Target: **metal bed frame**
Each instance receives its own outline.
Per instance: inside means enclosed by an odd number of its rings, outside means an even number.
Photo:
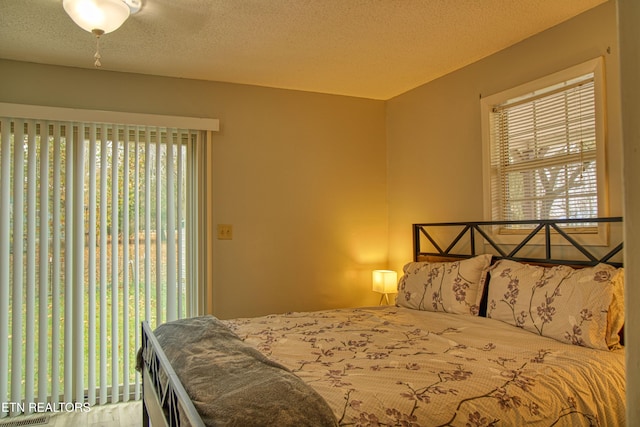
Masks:
[[[561,228],[563,224],[593,224],[622,223],[622,217],[607,218],[556,220],[522,221],[428,223],[413,224],[413,238],[414,260],[418,260],[422,257],[434,256],[440,258],[469,258],[476,255],[476,245],[483,243],[498,253],[493,258],[548,264],[561,264],[581,266],[592,265],[603,262],[618,266],[623,263],[612,260],[616,255],[620,255],[623,246],[620,242],[604,256],[598,257],[584,245],[579,243]],[[205,426],[201,418],[154,335],[148,322],[142,322],[142,346],[141,353],[143,361],[142,371],[143,397],[143,425],[166,426]],[[508,245],[497,243],[485,229],[487,227],[497,227],[507,225],[527,225],[532,227],[531,232],[526,232],[520,243]],[[582,253],[586,259],[577,260],[555,259],[551,253],[551,237],[553,233],[563,238],[570,245]],[[519,257],[518,253],[541,233],[544,237],[544,257]],[[430,229],[435,227],[457,227],[463,229],[446,245],[439,245]],[[469,253],[461,253],[454,250],[467,237]],[[435,251],[429,251],[423,247],[423,237],[434,247]]]
[[[580,224],[592,224],[605,225],[615,223],[622,224],[623,217],[610,217],[606,218],[545,220],[500,221],[486,221],[413,224],[413,253],[414,261],[418,261],[421,257],[466,258],[477,256],[477,245],[484,243],[483,248],[487,245],[495,252],[494,259],[508,259],[521,262],[544,264],[559,264],[581,266],[592,266],[602,262],[618,267],[622,266],[622,262],[613,260],[615,256],[621,254],[623,246],[622,241],[615,246],[609,245],[610,251],[603,256],[599,256],[587,245],[580,243],[561,227]],[[521,240],[516,244],[499,243],[485,228],[511,226],[528,226],[520,236]],[[577,249],[585,257],[582,259],[560,259],[552,257],[552,236],[556,235],[570,247]],[[437,228],[463,228],[447,245],[437,243],[433,233],[429,229]],[[536,236],[543,236],[544,257],[527,257],[517,255],[523,248],[541,244],[532,242]],[[463,247],[470,249],[465,254],[453,251],[461,242]],[[424,248],[422,236],[424,236],[434,249],[430,251]]]
[[[143,426],[180,426],[189,425],[195,427],[204,427],[205,425],[153,333],[149,324],[145,320],[142,324],[142,348],[141,353],[143,361],[142,372],[143,400],[143,412],[142,416]]]

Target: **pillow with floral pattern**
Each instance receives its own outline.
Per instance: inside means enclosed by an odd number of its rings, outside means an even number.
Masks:
[[[492,255],[486,254],[467,259],[453,262],[412,262],[405,265],[403,269],[404,273],[399,282],[396,305],[412,309],[428,311],[436,311],[460,314],[478,315],[480,302],[484,289],[487,272],[491,262]]]
[[[609,312],[612,305],[623,291],[623,281],[622,270],[606,264],[599,264],[593,267],[574,269],[568,266],[543,267],[530,265],[508,260],[500,260],[490,270],[487,317],[503,321],[532,332],[571,344],[605,350],[616,345],[615,336],[621,327],[619,310]],[[617,326],[618,331],[612,332]]]

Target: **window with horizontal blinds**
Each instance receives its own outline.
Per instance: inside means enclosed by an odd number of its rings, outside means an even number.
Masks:
[[[11,402],[17,405],[4,406],[0,418],[17,414],[31,402],[84,402],[93,405],[140,397],[140,377],[135,371],[135,353],[139,345],[140,322],[148,319],[153,325],[194,314],[197,274],[186,266],[196,254],[197,222],[194,215],[197,147],[202,135],[201,131],[144,126],[0,118],[0,285],[0,402]]]
[[[594,73],[588,73],[572,79],[514,98],[493,106],[490,113],[492,146],[491,155],[494,182],[493,189],[496,193],[494,211],[500,220],[512,220],[589,218],[598,216],[598,178],[595,81]]]

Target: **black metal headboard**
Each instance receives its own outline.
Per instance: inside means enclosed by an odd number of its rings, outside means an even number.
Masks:
[[[413,224],[414,261],[427,257],[450,258],[467,258],[484,253],[492,253],[495,259],[511,259],[516,261],[545,264],[565,264],[579,266],[586,266],[607,263],[617,267],[622,266],[622,217],[603,218],[547,220],[458,222]],[[578,228],[583,232],[591,230],[591,235],[596,230],[604,231],[607,235],[606,243],[593,245],[582,242],[578,234],[573,234]],[[555,254],[559,252],[572,252],[561,256]],[[615,233],[609,227],[618,227]]]

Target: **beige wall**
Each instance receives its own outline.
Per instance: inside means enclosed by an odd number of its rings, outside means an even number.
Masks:
[[[640,49],[638,23],[640,19],[640,8],[637,0],[619,0],[621,4],[620,20],[622,43],[618,44],[616,1],[611,1],[571,20],[453,73],[387,101],[389,225],[389,267],[398,271],[411,256],[410,224],[416,222],[477,220],[483,216],[482,181],[482,149],[479,99],[481,95],[490,95],[599,56],[605,59],[607,110],[607,166],[609,174],[609,215],[625,216],[626,302],[628,308],[639,298],[637,267],[628,261],[639,257],[638,239],[640,231],[638,176],[640,133],[638,115],[640,94],[638,84]],[[630,402],[637,402],[640,395],[640,366],[637,334],[629,333],[640,328],[640,311],[626,310],[627,376],[627,425],[640,425],[640,407]],[[621,110],[621,70],[623,74],[622,90],[625,94]],[[622,118],[624,118],[624,146],[622,139]],[[622,68],[618,49],[622,49]]]
[[[635,307],[640,299],[640,287],[638,283],[640,275],[640,268],[634,261],[640,257],[640,182],[640,124],[639,118],[640,104],[640,39],[640,3],[635,0],[619,0],[620,46],[621,56],[622,116],[624,143],[625,230],[625,257],[627,261],[625,271],[627,307]],[[626,333],[627,403],[627,426],[640,426],[640,352],[640,340],[637,333],[640,329],[640,309],[626,309],[625,329]]]
[[[221,130],[213,138],[213,209],[214,223],[233,224],[233,241],[215,240],[213,244],[213,277],[209,287],[214,313],[221,317],[249,316],[277,312],[375,304],[379,297],[371,291],[370,270],[387,267],[387,241],[386,167],[384,102],[355,98],[237,85],[40,65],[0,60],[0,102],[216,118],[220,119]]]
[[[411,258],[411,237],[409,231],[413,222],[459,221],[483,219],[482,151],[480,109],[480,98],[508,89],[599,56],[605,59],[606,88],[608,121],[607,144],[607,160],[610,194],[609,215],[622,215],[622,149],[620,127],[619,66],[615,2],[609,2],[560,25],[475,63],[392,99],[387,102],[388,157],[389,165],[388,189],[389,197],[390,267],[400,271],[403,264]]]
[[[214,256],[214,311],[223,317],[295,310],[303,310],[377,303],[377,297],[371,291],[370,269],[386,267],[387,255],[386,154],[385,148],[384,103],[360,99],[236,86],[225,98],[224,110],[220,115],[222,130],[214,139],[216,222],[234,224],[233,241],[217,241]]]

